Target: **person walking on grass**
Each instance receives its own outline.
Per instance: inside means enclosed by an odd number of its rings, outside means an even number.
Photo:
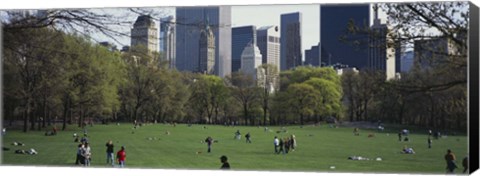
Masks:
[[[284,154],[285,154],[284,147],[284,141],[281,139],[280,138],[279,145],[279,149],[278,153],[280,153],[280,152]]]
[[[432,144],[432,141],[430,137],[428,137],[427,142],[428,144],[428,148],[431,148]]]
[[[251,137],[250,133],[249,132],[245,135],[246,141],[246,143],[251,143],[250,137]]]
[[[275,153],[278,154],[279,152],[278,147],[279,149],[280,142],[278,138],[277,137],[276,135],[274,138],[274,143]]]
[[[210,153],[211,151],[211,146],[213,142],[213,140],[209,135],[205,140],[205,141],[207,144],[208,148],[207,152]]]
[[[114,146],[112,141],[110,140],[106,143],[107,151],[106,149],[107,157],[107,164],[111,164],[113,167],[114,163]]]
[[[123,146],[122,145],[121,150],[120,149],[117,153],[117,160],[120,168],[121,166],[121,168],[125,167],[125,163],[126,157],[125,147]]]
[[[84,151],[84,146],[83,144],[79,144],[77,150],[77,152],[75,164],[78,165],[82,164],[84,163],[84,159],[82,155],[83,149]]]
[[[230,166],[228,162],[228,158],[224,155],[220,157],[220,158],[222,165],[220,169],[226,169],[226,170],[230,169]]]
[[[91,159],[91,155],[92,155],[90,146],[88,142],[86,144],[85,142],[85,147],[83,149],[82,155],[84,158],[85,164],[83,165],[87,166],[90,166]]]
[[[463,159],[462,164],[463,168],[464,167],[463,173],[466,174],[468,170],[469,166],[468,168],[468,155]]]
[[[455,162],[456,160],[456,158],[453,152],[449,149],[447,151],[447,155],[446,153],[445,158],[447,165],[446,170],[447,168],[447,173],[454,173],[454,171],[457,167]]]

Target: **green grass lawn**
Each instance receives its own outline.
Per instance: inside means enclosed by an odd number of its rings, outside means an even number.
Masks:
[[[451,136],[437,140],[433,140],[433,147],[428,149],[426,131],[410,134],[411,142],[399,142],[397,134],[380,133],[361,129],[359,137],[352,134],[353,128],[330,128],[324,125],[320,126],[306,126],[302,129],[298,126],[290,126],[287,133],[275,133],[281,127],[268,127],[274,132],[265,132],[262,127],[235,127],[213,126],[194,125],[190,127],[184,124],[180,124],[175,127],[170,125],[158,124],[147,125],[139,128],[132,135],[132,124],[114,125],[96,125],[88,128],[89,139],[92,149],[92,167],[110,167],[106,162],[106,150],[105,143],[110,139],[114,141],[115,151],[119,150],[122,145],[126,146],[127,157],[126,164],[128,168],[165,168],[188,169],[218,169],[221,165],[219,157],[227,154],[232,169],[237,170],[299,171],[332,172],[364,172],[387,173],[445,173],[445,165],[444,156],[448,147],[457,155],[457,163],[461,168],[461,160],[467,153],[467,136]],[[77,143],[73,143],[73,133],[83,134],[82,130],[72,126],[69,131],[59,131],[58,136],[44,136],[44,131],[32,131],[25,133],[18,131],[7,131],[7,135],[3,136],[3,146],[10,148],[10,151],[3,151],[2,165],[29,165],[78,167],[74,165],[77,147]],[[297,149],[285,155],[274,155],[273,136],[286,137],[295,134],[297,141]],[[38,155],[23,155],[13,153],[18,149],[30,149],[31,147],[38,151]],[[213,144],[211,153],[207,153],[207,145],[203,142],[208,135],[219,142]],[[415,148],[416,154],[399,154],[404,145]],[[370,161],[356,161],[346,159],[354,155],[370,158]],[[253,143],[249,144],[245,143],[244,136],[247,132],[251,133]],[[238,128],[242,134],[242,140],[233,140],[234,133]],[[10,145],[15,141],[25,143],[25,146],[16,146]],[[368,138],[367,133],[376,133],[375,138]],[[379,156],[383,161],[374,161]],[[170,131],[170,135],[165,135],[166,131]],[[157,138],[157,140],[148,140],[148,138]],[[329,167],[335,165],[335,170]],[[461,172],[459,167],[457,173]]]

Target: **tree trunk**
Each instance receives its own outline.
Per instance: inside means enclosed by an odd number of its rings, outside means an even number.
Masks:
[[[303,124],[304,117],[303,113],[300,113],[300,123],[303,127],[304,122]]]
[[[68,114],[68,110],[70,109],[70,105],[69,105],[70,103],[69,98],[66,98],[65,102],[63,103],[64,105],[63,119],[62,130],[65,131],[66,129],[67,118]]]
[[[248,115],[248,111],[247,104],[245,103],[243,104],[244,108],[244,113],[245,125],[248,125],[248,118],[249,120]]]

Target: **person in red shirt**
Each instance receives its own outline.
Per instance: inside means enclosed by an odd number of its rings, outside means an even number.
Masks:
[[[123,146],[122,145],[121,150],[120,149],[117,153],[117,158],[119,165],[119,166],[123,168],[125,166],[125,162],[126,156],[125,147]]]

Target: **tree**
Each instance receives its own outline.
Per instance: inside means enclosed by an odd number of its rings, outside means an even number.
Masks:
[[[300,124],[303,125],[304,123],[304,117],[309,115],[313,115],[315,109],[318,105],[317,104],[319,101],[319,96],[318,98],[319,93],[314,87],[308,84],[304,83],[295,83],[290,85],[287,89],[288,97],[288,103],[290,107],[294,113],[300,116]]]
[[[240,103],[243,109],[243,113],[245,124],[255,125],[253,119],[250,115],[251,110],[256,104],[258,100],[259,91],[260,91],[255,82],[253,78],[249,75],[245,74],[242,72],[235,72],[226,77],[226,81],[228,88],[229,86],[233,97]]]
[[[263,119],[263,125],[266,126],[267,116],[267,114],[270,108],[270,103],[272,94],[279,90],[279,83],[278,85],[279,78],[278,67],[274,65],[268,64],[263,64],[257,68],[259,74],[256,75],[258,75],[257,82],[259,83],[258,86],[263,88],[263,90],[261,94],[262,101]]]
[[[321,116],[325,117],[330,116],[338,116],[342,110],[341,102],[340,102],[342,94],[342,90],[339,84],[336,84],[333,82],[325,79],[312,77],[304,83],[308,84],[315,88],[314,89],[318,91],[318,99],[317,106],[315,109],[315,114]],[[318,118],[317,121],[318,123]]]

